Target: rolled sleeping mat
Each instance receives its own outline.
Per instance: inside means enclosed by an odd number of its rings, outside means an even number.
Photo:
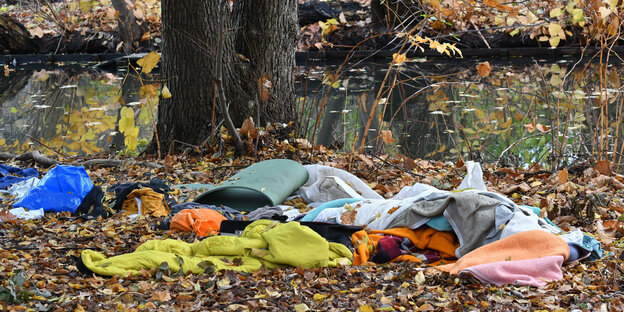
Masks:
[[[242,170],[219,185],[206,191],[197,197],[194,201],[201,204],[222,205],[230,207],[240,211],[252,211],[257,208],[269,205],[274,206],[281,204],[286,198],[306,182],[308,178],[308,172],[303,165],[297,162],[286,159],[273,159],[256,163]]]

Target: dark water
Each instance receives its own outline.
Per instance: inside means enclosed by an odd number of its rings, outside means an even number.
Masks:
[[[456,160],[460,155],[467,159],[527,166],[537,163],[548,166],[557,162],[572,162],[578,157],[605,157],[617,161],[621,152],[623,127],[619,126],[622,102],[620,83],[623,67],[614,65],[603,66],[566,60],[553,63],[534,59],[490,60],[491,72],[487,77],[479,76],[475,67],[479,61],[451,61],[443,59],[416,59],[402,65],[390,67],[387,63],[366,63],[337,66],[316,66],[300,67],[297,85],[301,132],[316,143],[340,148],[345,151],[358,151],[363,144],[365,151],[377,154],[401,154],[414,158]],[[94,154],[112,151],[132,154],[135,150],[126,146],[136,139],[138,151],[153,135],[153,115],[157,115],[157,98],[139,94],[141,80],[120,70],[114,74],[85,69],[17,70],[0,77],[0,152],[20,153],[35,148],[51,153],[51,149],[67,155]],[[122,106],[131,108],[133,125],[128,126],[128,109],[121,113]],[[153,77],[143,77],[143,83],[147,85]],[[370,117],[369,130],[365,130]],[[366,131],[366,140],[361,144]]]

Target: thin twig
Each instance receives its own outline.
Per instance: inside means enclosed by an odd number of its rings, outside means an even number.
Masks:
[[[530,138],[542,135],[544,135],[553,130],[551,129],[549,130],[544,132],[540,132],[521,138],[518,140],[514,142],[504,150],[501,153],[494,165],[494,167],[498,167],[498,165],[504,154],[511,149],[517,144],[520,142]]]
[[[491,49],[490,45],[489,44],[483,35],[481,31],[478,31],[478,33],[481,38],[489,50],[490,49]],[[471,21],[472,26],[477,30],[479,30],[479,29],[475,24],[475,23]]]
[[[56,153],[57,154],[62,156],[68,158],[69,156],[59,151],[52,149],[52,148],[41,141],[27,134],[24,135],[26,136],[32,140],[36,142],[46,148]]]

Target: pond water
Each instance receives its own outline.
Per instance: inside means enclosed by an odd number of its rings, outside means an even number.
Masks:
[[[621,79],[623,67],[570,60],[549,61],[530,59],[489,60],[491,71],[488,76],[480,76],[476,67],[481,61],[436,59],[412,59],[400,66],[391,66],[384,62],[364,62],[335,66],[301,66],[296,84],[301,132],[316,143],[349,151],[359,150],[362,145],[365,151],[376,154],[401,154],[413,158],[427,158],[445,160],[469,159],[528,167],[537,164],[548,166],[590,156],[612,159],[617,163],[623,148],[620,124],[622,108]],[[153,77],[139,79],[123,70],[112,73],[82,68],[57,68],[53,69],[6,71],[0,79],[0,152],[20,153],[34,148],[68,155],[105,153],[109,151],[133,154],[135,144],[139,151],[153,136],[153,116],[157,115],[157,97],[139,91],[142,84],[148,84]]]

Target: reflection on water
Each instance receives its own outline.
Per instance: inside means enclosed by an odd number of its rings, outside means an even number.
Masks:
[[[106,151],[126,151],[124,134],[119,132],[120,108],[125,105],[132,108],[134,112],[134,125],[137,129],[139,142],[144,142],[152,137],[151,115],[141,102],[138,95],[140,84],[137,78],[129,75],[125,80],[123,76],[83,70],[64,70],[19,71],[10,72],[8,76],[0,77],[0,151],[5,152],[20,153],[33,149],[41,149],[41,145],[47,146],[45,152],[50,155],[56,152],[70,156],[80,154],[95,154]]]
[[[597,64],[581,64],[565,61],[549,64],[530,60],[527,65],[493,64],[491,74],[486,77],[479,76],[475,67],[476,63],[438,64],[418,61],[388,70],[388,65],[381,64],[342,69],[339,79],[333,79],[337,69],[315,68],[306,72],[307,80],[301,80],[300,106],[306,110],[302,119],[306,133],[311,136],[316,128],[316,143],[326,145],[340,145],[346,151],[358,150],[371,112],[373,116],[364,145],[375,153],[400,153],[413,158],[431,158],[445,160],[470,159],[514,165],[530,166],[534,164],[550,165],[574,162],[577,157],[601,156],[618,161],[621,154],[622,142],[619,124],[623,98],[620,89],[621,66],[609,66],[601,72]],[[384,129],[391,129],[393,142],[382,136]],[[377,98],[378,104],[375,111],[371,111]]]
[[[388,68],[387,63],[347,65],[336,75],[338,67],[300,67],[297,84],[300,130],[316,143],[341,148],[346,151],[358,150],[369,122],[364,149],[379,154],[384,153],[403,154],[410,157],[456,160],[460,154],[467,159],[527,166],[537,163],[545,165],[574,161],[574,157],[592,155],[610,158],[622,154],[621,128],[619,124],[623,98],[620,91],[621,66],[610,66],[602,69],[596,64],[568,62],[548,63],[524,59],[506,63],[492,62],[490,76],[480,77],[475,68],[476,62],[443,63],[417,59],[400,67]],[[146,101],[139,96],[140,83],[136,77],[90,71],[58,70],[16,71],[0,79],[0,151],[19,153],[45,145],[58,152],[69,155],[125,151],[128,140],[119,128],[122,107],[130,107],[134,113],[134,125],[122,120],[123,128],[136,127],[140,146],[152,137],[152,120]]]

